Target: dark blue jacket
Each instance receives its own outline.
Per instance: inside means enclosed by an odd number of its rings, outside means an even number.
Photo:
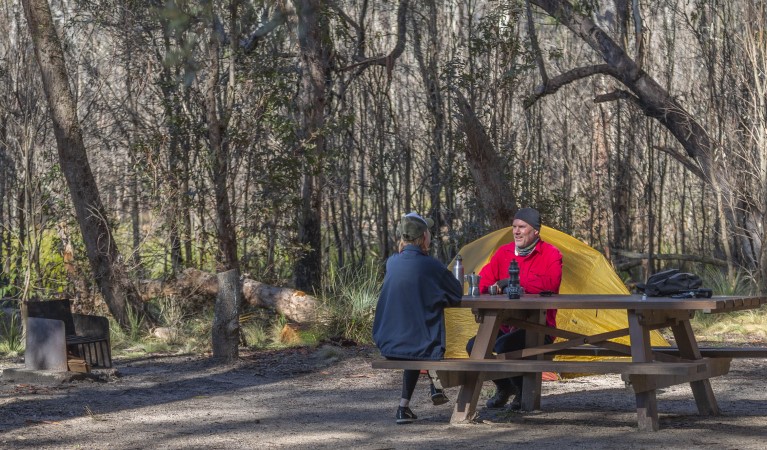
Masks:
[[[445,330],[443,308],[449,304],[455,304],[462,298],[463,286],[443,264],[434,258],[425,254],[416,246],[408,245],[399,253],[392,256],[387,260],[385,277],[377,305],[373,329],[373,339],[385,358],[441,360],[445,351]]]

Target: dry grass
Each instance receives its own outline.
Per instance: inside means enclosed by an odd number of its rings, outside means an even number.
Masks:
[[[692,322],[692,326],[699,341],[733,344],[752,344],[767,343],[767,305],[757,310],[751,310],[722,314],[698,314]]]

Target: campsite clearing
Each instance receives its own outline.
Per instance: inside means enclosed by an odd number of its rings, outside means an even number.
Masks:
[[[541,410],[528,413],[506,413],[479,407],[478,424],[449,425],[458,388],[447,388],[451,403],[437,407],[430,405],[427,382],[419,382],[412,404],[420,419],[411,425],[396,426],[393,417],[402,379],[398,371],[371,370],[371,361],[379,356],[376,348],[326,346],[317,349],[301,348],[243,354],[242,361],[231,367],[214,366],[207,357],[183,355],[114,360],[121,377],[105,377],[105,382],[80,381],[58,386],[11,385],[0,382],[0,448],[70,449],[75,448],[144,448],[148,445],[158,449],[203,448],[503,448],[524,444],[540,449],[583,448],[719,448],[762,449],[767,427],[767,359],[734,359],[729,375],[711,379],[723,415],[699,416],[690,398],[690,385],[673,386],[658,392],[660,416],[663,426],[658,433],[638,433],[634,397],[618,375],[581,377],[562,382],[544,382]],[[4,360],[0,367],[23,367],[19,361]],[[482,404],[493,391],[488,382],[480,399]]]

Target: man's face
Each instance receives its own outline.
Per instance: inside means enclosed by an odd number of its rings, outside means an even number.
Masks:
[[[512,225],[514,241],[517,248],[525,248],[529,246],[537,239],[539,232],[523,220],[519,219],[515,219]]]

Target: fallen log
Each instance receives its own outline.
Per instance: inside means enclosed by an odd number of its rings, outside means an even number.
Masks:
[[[289,288],[272,286],[250,279],[245,278],[242,285],[243,299],[248,305],[264,308],[270,308],[285,316],[289,321],[302,324],[316,321],[319,303],[316,298],[302,291]],[[141,289],[142,297],[145,301],[161,296],[172,297],[183,300],[184,304],[193,308],[214,303],[218,292],[218,281],[216,275],[193,268],[187,268],[174,281],[164,282],[154,280],[142,283]]]

